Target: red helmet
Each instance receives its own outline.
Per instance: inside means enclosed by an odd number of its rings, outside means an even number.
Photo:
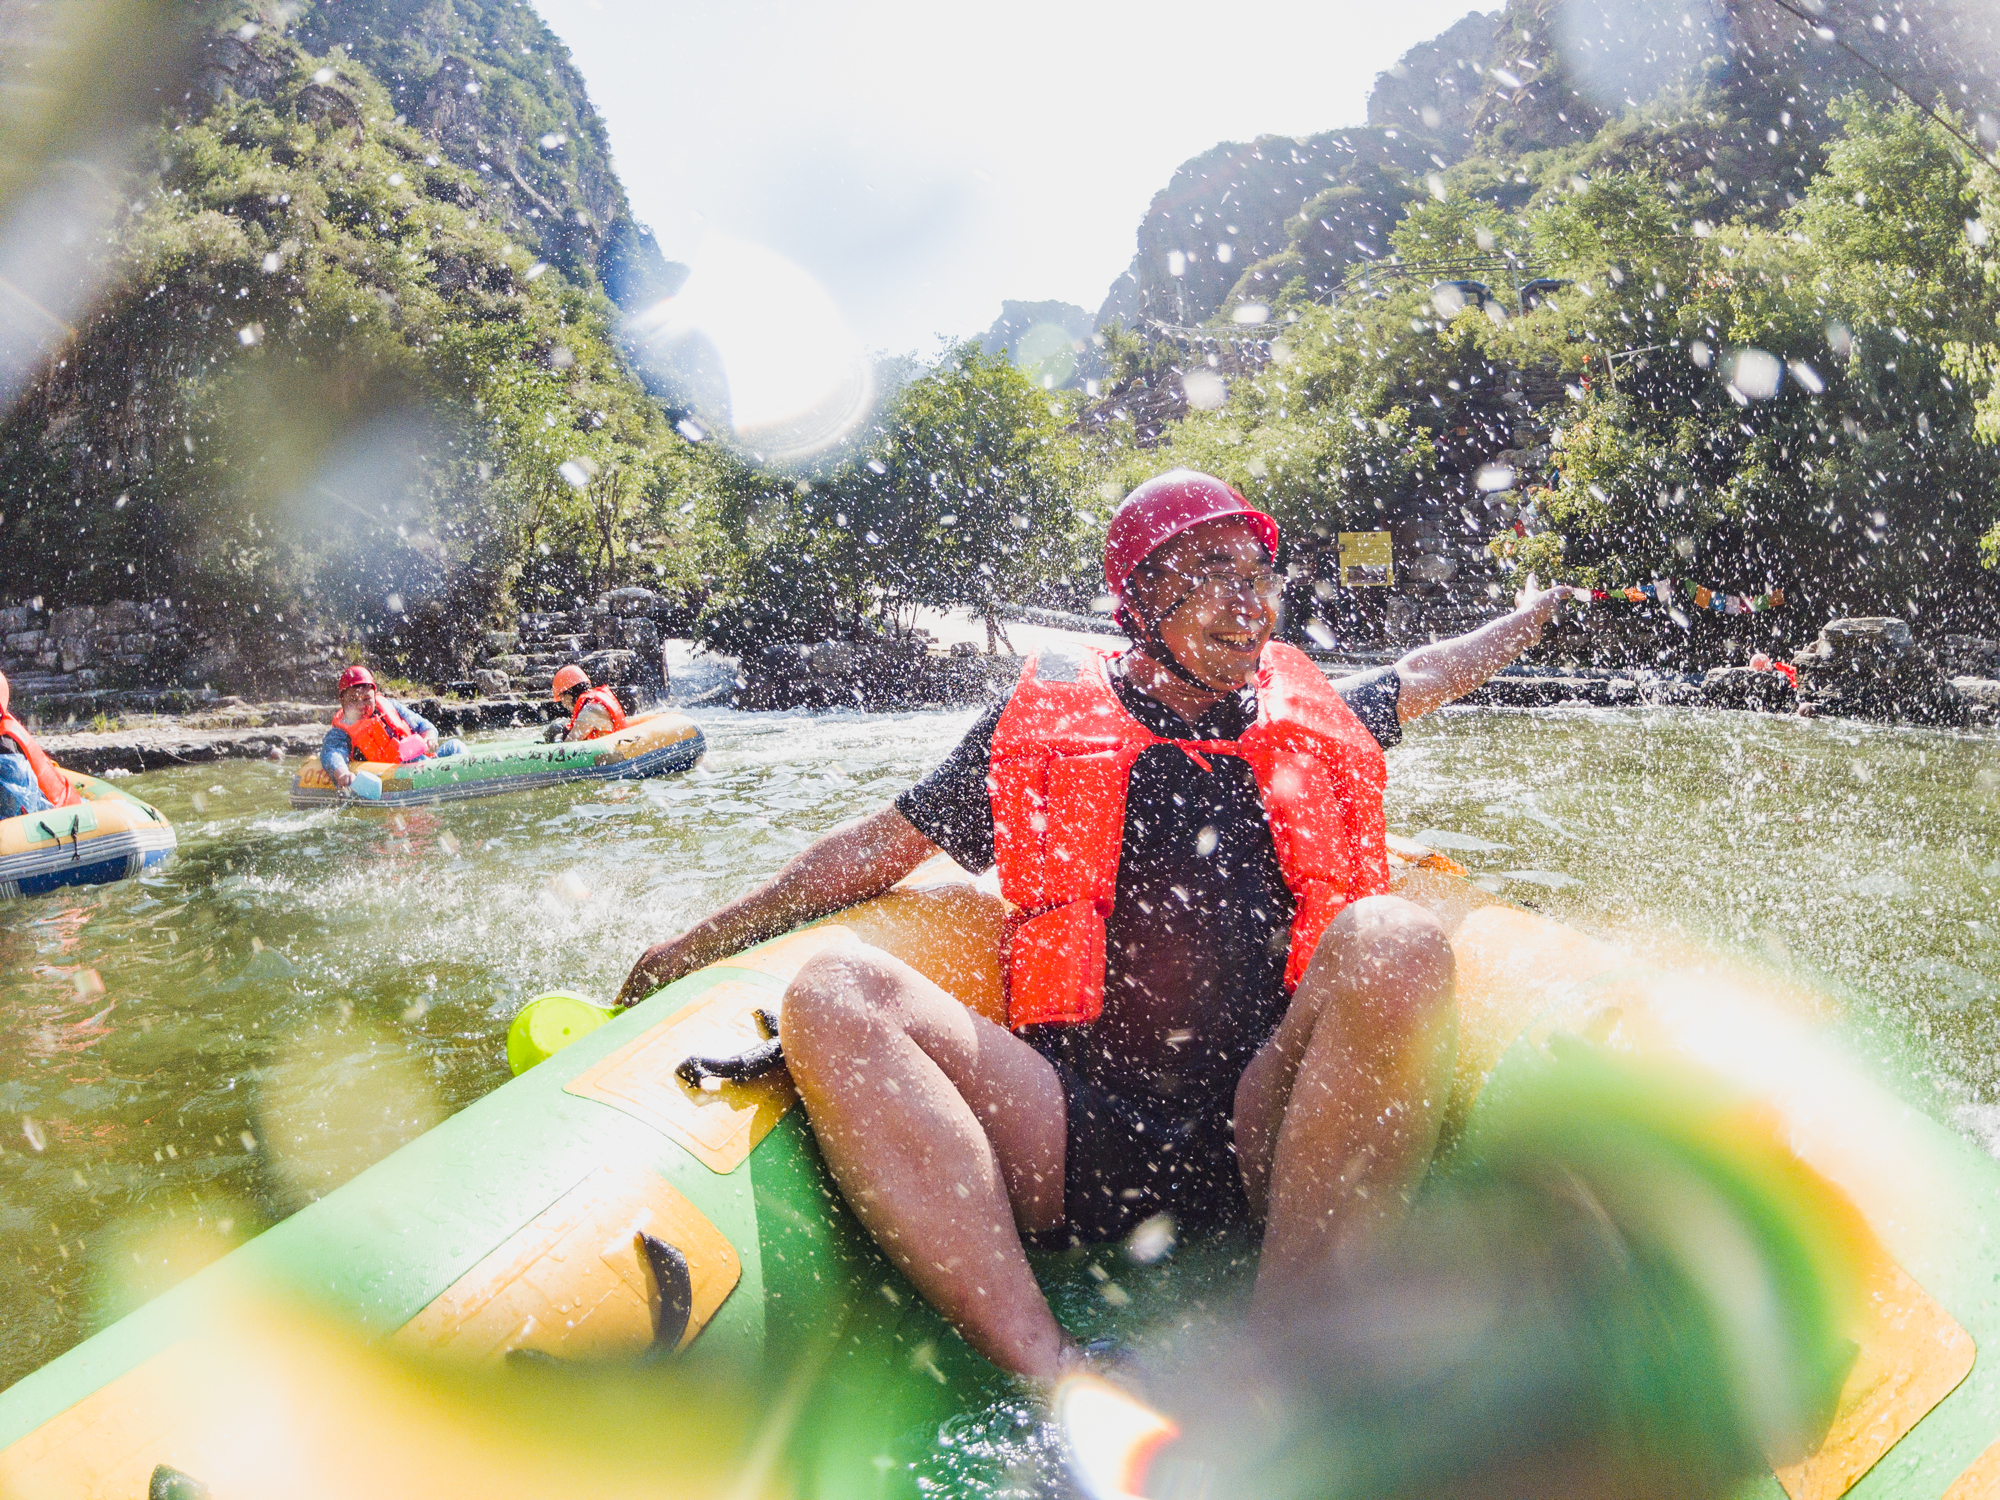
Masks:
[[[1243,496],[1218,477],[1183,468],[1166,472],[1139,485],[1126,497],[1112,517],[1107,537],[1104,563],[1107,588],[1122,603],[1125,584],[1140,562],[1174,537],[1200,523],[1237,514],[1246,518],[1276,562],[1280,531],[1274,519],[1250,506]]]
[[[376,682],[369,670],[361,664],[353,664],[344,670],[338,681],[337,693],[343,694],[352,687],[363,685],[377,687]]]
[[[553,676],[551,688],[552,698],[559,701],[565,692],[574,689],[586,689],[590,686],[588,676],[580,666],[573,664],[562,666]]]

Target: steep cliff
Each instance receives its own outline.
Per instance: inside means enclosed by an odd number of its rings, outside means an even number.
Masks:
[[[1092,345],[1093,319],[1087,310],[1059,300],[1032,302],[1005,300],[1000,315],[978,342],[988,355],[1004,354],[1045,388],[1064,389],[1096,376],[1100,370],[1099,351]]]
[[[174,597],[277,639],[302,627],[373,632],[434,671],[471,648],[471,628],[508,598],[549,599],[626,582],[683,579],[696,564],[702,516],[686,497],[727,488],[727,461],[677,434],[623,360],[608,291],[659,284],[671,274],[632,223],[595,115],[560,47],[525,7],[468,3],[400,6],[328,1],[294,30],[247,20],[210,38],[194,87],[159,126],[100,257],[105,291],[0,426],[0,593],[80,604],[110,597]]]
[[[1425,143],[1394,130],[1364,127],[1301,138],[1264,137],[1248,144],[1224,143],[1182,165],[1150,207],[1138,230],[1139,248],[1130,268],[1115,282],[1098,315],[1099,327],[1114,321],[1131,328],[1150,320],[1178,325],[1201,324],[1221,307],[1246,270],[1287,250],[1305,203],[1361,181],[1402,181],[1428,164]],[[1387,245],[1382,236],[1399,214],[1388,208],[1358,222],[1364,235],[1374,232],[1374,254]]]
[[[1985,0],[1905,0],[1891,11],[1852,0],[1815,0],[1804,17],[1769,0],[1700,0],[1670,7],[1647,0],[1511,0],[1499,14],[1473,12],[1433,40],[1413,48],[1376,80],[1365,128],[1218,146],[1180,167],[1137,228],[1137,253],[1100,308],[1098,322],[1198,324],[1247,302],[1267,304],[1287,293],[1325,299],[1354,264],[1386,254],[1387,235],[1411,205],[1445,181],[1514,208],[1540,188],[1601,169],[1648,165],[1709,216],[1766,222],[1789,205],[1823,160],[1833,103],[1851,91],[1885,101],[1900,87],[1925,104],[1940,102],[1972,121],[2000,116],[2000,21]]]
[[[318,0],[298,23],[293,38],[311,53],[342,51],[384,83],[399,115],[437,142],[446,158],[478,174],[483,212],[572,277],[596,277],[620,306],[640,306],[672,291],[686,272],[665,260],[649,233],[633,221],[621,182],[611,166],[607,132],[565,47],[530,6],[512,0]]]

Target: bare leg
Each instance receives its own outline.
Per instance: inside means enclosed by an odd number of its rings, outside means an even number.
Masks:
[[[1058,1075],[1031,1046],[965,1007],[901,960],[855,941],[808,961],[786,992],[780,1030],[787,1060],[826,1160],[849,1205],[883,1250],[975,1348],[1004,1369],[1032,1377],[1053,1378],[1063,1349],[1063,1335],[1027,1263],[1019,1231],[1055,1227],[1063,1210],[1066,1109]]]
[[[1452,1003],[1453,956],[1442,929],[1430,914],[1397,897],[1374,897],[1348,907],[1324,935],[1278,1032],[1245,1070],[1235,1098],[1239,1156],[1251,1205],[1266,1214],[1267,1230],[1252,1312],[1262,1320],[1283,1316],[1285,1291],[1341,1245],[1401,1215],[1430,1163],[1450,1085],[1456,1038],[1456,1010]]]

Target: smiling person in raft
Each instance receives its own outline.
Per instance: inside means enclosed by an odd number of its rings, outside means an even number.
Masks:
[[[1272,640],[1282,588],[1276,524],[1218,478],[1180,469],[1141,484],[1111,519],[1104,570],[1132,649],[1074,664],[1035,659],[943,763],[888,808],[817,841],[762,887],[643,955],[620,992],[621,1005],[738,950],[883,892],[940,849],[972,871],[997,864],[1003,893],[1018,910],[1007,952],[1008,1026],[982,1019],[899,959],[854,940],[808,961],[783,997],[783,1051],[828,1165],[858,1219],[921,1291],[991,1361],[1026,1378],[1051,1379],[1077,1358],[1033,1276],[1022,1244],[1113,1241],[1159,1213],[1189,1232],[1240,1221],[1264,1226],[1252,1319],[1273,1325],[1286,1315],[1288,1289],[1331,1253],[1402,1216],[1432,1157],[1455,1054],[1454,956],[1435,918],[1387,891],[1383,753],[1408,722],[1474,689],[1537,640],[1568,589],[1527,590],[1512,613],[1464,636],[1419,648],[1394,665],[1331,683],[1301,651]]]
[[[321,766],[339,789],[350,790],[356,778],[350,763],[355,760],[394,765],[430,757],[456,755],[465,749],[463,742],[455,738],[441,741],[436,726],[414,710],[383,695],[367,667],[356,664],[344,669],[337,686],[340,708],[332,718],[320,752]]]

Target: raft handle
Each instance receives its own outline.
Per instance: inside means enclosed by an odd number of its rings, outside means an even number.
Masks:
[[[151,1474],[148,1487],[148,1500],[209,1500],[210,1492],[208,1487],[187,1474],[163,1463],[157,1465]]]
[[[654,1363],[675,1354],[693,1316],[693,1293],[691,1272],[684,1252],[653,1234],[641,1231],[637,1235],[640,1250],[654,1278],[659,1301],[654,1313],[652,1341],[639,1357],[641,1363]],[[506,1350],[505,1359],[510,1366],[557,1367],[573,1363],[563,1357],[524,1345]]]
[[[759,1007],[751,1013],[766,1040],[733,1056],[722,1057],[688,1056],[675,1068],[675,1076],[691,1089],[702,1090],[710,1079],[732,1082],[744,1082],[764,1075],[784,1066],[782,1046],[778,1038],[779,1021],[775,1013]]]

